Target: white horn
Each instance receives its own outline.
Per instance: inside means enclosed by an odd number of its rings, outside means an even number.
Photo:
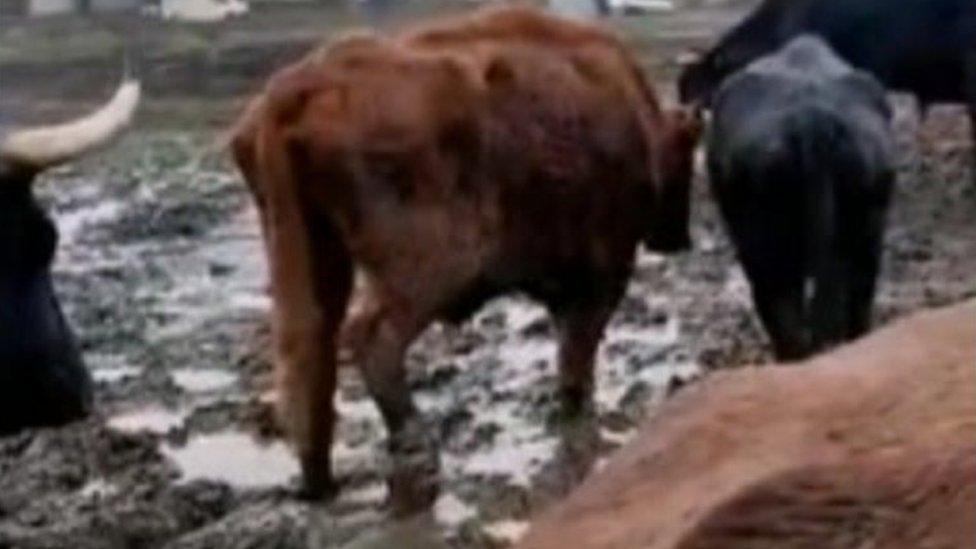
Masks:
[[[128,126],[139,101],[140,93],[140,83],[135,80],[129,80],[122,83],[111,100],[92,114],[63,124],[18,130],[11,133],[0,144],[0,160],[10,164],[36,170],[66,162],[109,142]]]

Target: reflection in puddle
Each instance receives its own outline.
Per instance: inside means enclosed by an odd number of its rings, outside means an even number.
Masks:
[[[158,407],[150,407],[114,416],[108,420],[108,426],[120,431],[130,432],[147,431],[159,434],[163,434],[181,425],[185,418],[185,414],[180,412]]]
[[[167,445],[163,447],[163,453],[175,462],[182,472],[184,480],[206,479],[225,482],[239,487],[261,487],[287,484],[290,477],[298,474],[299,466],[286,445],[280,441],[262,442],[245,433],[237,432],[225,432],[192,437],[185,446],[177,447]]]
[[[215,369],[181,369],[172,372],[173,381],[178,386],[184,390],[193,393],[205,393],[225,389],[234,384],[237,378],[234,374],[223,370]]]

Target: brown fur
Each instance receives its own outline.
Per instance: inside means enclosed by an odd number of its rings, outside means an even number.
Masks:
[[[333,427],[338,338],[348,345],[390,429],[393,449],[404,446],[414,434],[416,412],[404,380],[403,353],[414,337],[434,319],[461,320],[491,296],[520,289],[549,306],[559,328],[562,384],[578,405],[591,391],[593,355],[606,321],[624,289],[639,238],[662,249],[676,249],[687,242],[687,203],[692,151],[700,125],[679,111],[664,113],[620,42],[595,27],[558,20],[524,8],[503,8],[438,23],[390,39],[363,34],[347,37],[278,72],[246,111],[235,130],[232,151],[259,208],[272,282],[275,351],[281,411],[302,462],[305,488],[319,496],[331,487],[329,451]],[[353,297],[353,270],[362,275]]]
[[[632,443],[618,453],[603,471],[585,482],[566,502],[539,518],[519,548],[530,549],[571,547],[583,549],[640,548],[722,549],[763,548],[859,548],[968,547],[976,537],[976,452],[976,301],[944,310],[920,314],[834,352],[796,366],[759,368],[716,374],[665,404]]]

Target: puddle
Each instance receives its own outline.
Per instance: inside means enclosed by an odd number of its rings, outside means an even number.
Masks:
[[[340,494],[341,499],[347,503],[365,506],[372,505],[378,506],[386,500],[388,495],[388,488],[385,482],[373,483],[361,488],[345,491]]]
[[[100,368],[95,369],[91,372],[93,380],[97,382],[110,384],[117,383],[125,379],[138,376],[142,372],[140,368],[129,366],[121,366],[119,367]]]
[[[466,521],[477,517],[478,513],[476,508],[466,503],[451,492],[439,497],[435,503],[433,513],[437,522],[448,528],[457,526]]]
[[[120,431],[131,432],[147,431],[159,434],[164,434],[182,424],[186,417],[184,413],[160,407],[150,407],[110,417],[108,421],[108,426]]]
[[[65,247],[70,247],[77,243],[80,236],[87,226],[96,224],[105,223],[119,217],[124,209],[124,204],[118,200],[110,199],[102,199],[92,205],[65,212],[60,212],[55,216],[58,229],[60,246]]]
[[[230,372],[224,370],[214,369],[187,369],[173,370],[171,373],[174,383],[185,391],[193,393],[206,393],[226,389],[232,385],[237,381],[237,376]]]
[[[528,521],[508,520],[504,520],[485,525],[483,529],[488,536],[497,542],[507,544],[513,544],[519,541],[525,535],[528,530],[530,525]]]
[[[558,446],[558,442],[554,436],[530,440],[522,434],[506,433],[487,451],[460,458],[452,456],[447,461],[447,467],[455,476],[496,477],[506,478],[508,484],[525,488],[531,488],[533,479],[553,457]],[[505,431],[515,431],[512,425],[502,426]]]
[[[291,477],[299,473],[299,466],[288,447],[281,441],[262,442],[245,433],[237,432],[223,432],[192,437],[185,446],[163,445],[162,452],[175,462],[182,472],[183,479],[187,481],[205,479],[224,482],[237,487],[261,487],[286,485]]]

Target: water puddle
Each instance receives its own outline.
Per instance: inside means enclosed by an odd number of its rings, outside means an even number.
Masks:
[[[508,544],[513,544],[519,541],[525,534],[528,530],[530,525],[528,521],[509,520],[504,520],[485,525],[483,529],[488,536],[497,543]]]
[[[207,393],[226,389],[233,385],[237,380],[237,376],[230,372],[224,370],[214,369],[187,369],[173,370],[171,373],[174,383],[185,391],[192,393]]]
[[[154,406],[125,413],[109,418],[108,426],[119,431],[130,432],[146,431],[159,434],[164,434],[183,424],[186,417],[185,413],[160,407]]]
[[[517,434],[507,432],[516,430],[512,425],[504,425],[505,431],[489,450],[464,457],[451,456],[445,460],[446,467],[452,475],[460,477],[468,476],[481,477],[502,477],[511,485],[531,489],[533,479],[553,457],[558,446],[556,437],[526,436],[524,432]]]
[[[387,498],[389,491],[386,482],[373,483],[361,488],[345,491],[340,494],[341,499],[347,503],[364,506],[372,505],[377,506],[381,505]]]
[[[299,473],[299,466],[288,447],[281,441],[259,441],[247,433],[237,432],[224,432],[193,437],[183,446],[164,445],[162,452],[176,463],[186,481],[204,479],[224,482],[234,486],[251,488],[286,485],[291,477]]]
[[[101,366],[96,366],[91,369],[91,374],[94,381],[98,383],[114,384],[126,379],[137,377],[142,373],[142,368],[122,363],[116,363],[111,365]],[[90,362],[97,362],[90,359]]]
[[[439,497],[435,503],[433,511],[436,521],[447,528],[455,527],[466,521],[477,517],[478,513],[475,507],[465,502],[452,493],[448,493]]]
[[[61,247],[70,247],[77,243],[84,230],[89,226],[108,222],[119,217],[124,209],[124,204],[120,201],[112,199],[102,199],[92,205],[65,212],[59,212],[56,219]]]

